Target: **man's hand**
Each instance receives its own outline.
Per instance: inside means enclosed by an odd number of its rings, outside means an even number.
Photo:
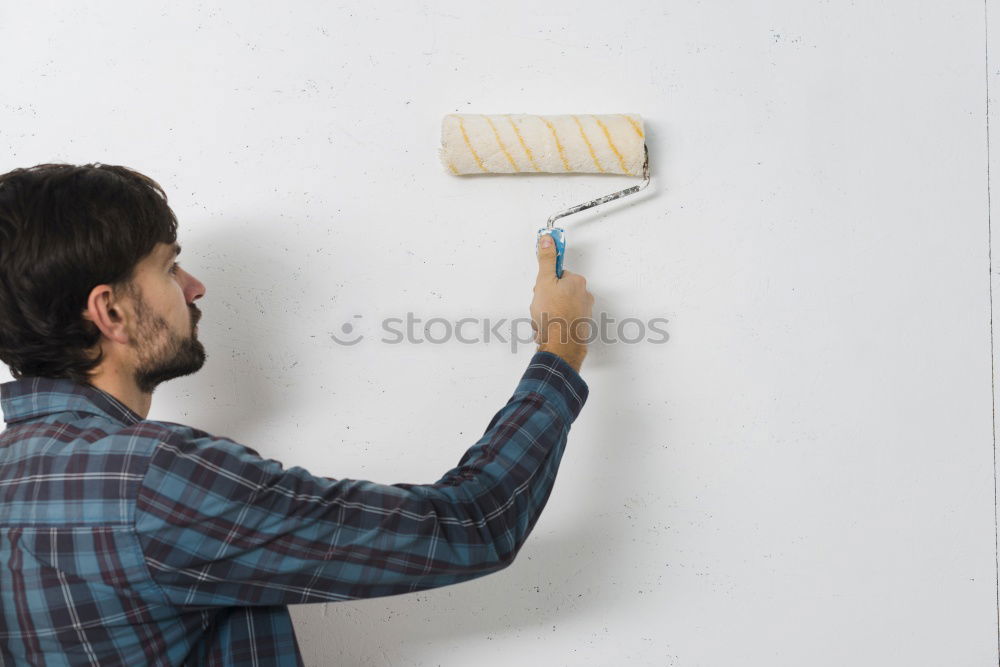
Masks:
[[[538,350],[554,353],[562,358],[578,372],[586,355],[594,297],[586,288],[586,280],[583,276],[564,270],[561,279],[555,276],[556,250],[550,235],[542,235],[537,248],[539,267],[530,313],[536,341],[539,345]]]

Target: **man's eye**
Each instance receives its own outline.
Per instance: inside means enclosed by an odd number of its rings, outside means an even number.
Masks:
[[[176,273],[177,268],[179,267],[179,263],[174,263],[170,269],[170,273]]]

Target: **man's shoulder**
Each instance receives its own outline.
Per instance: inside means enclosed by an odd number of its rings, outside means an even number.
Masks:
[[[213,434],[204,430],[185,424],[167,421],[146,420],[130,427],[126,430],[141,436],[153,439],[166,448],[178,452],[191,452],[212,449],[231,454],[242,455],[259,456],[256,451],[228,437]]]
[[[211,442],[219,439],[207,432],[185,424],[167,421],[149,420],[144,420],[133,424],[122,425],[114,429],[105,429],[103,436],[94,442],[103,441],[110,444],[120,446],[124,443],[132,449],[148,449],[151,453],[158,446],[165,443],[177,444],[195,442]]]
[[[204,430],[183,423],[155,420],[144,420],[131,424],[109,424],[107,419],[92,416],[82,420],[24,424],[18,429],[8,429],[8,441],[47,441],[45,449],[50,449],[54,443],[57,451],[65,447],[64,453],[90,456],[110,455],[114,456],[124,454],[136,459],[152,457],[163,448],[175,452],[186,452],[208,449],[218,449],[255,454],[257,453],[227,437],[216,436]]]

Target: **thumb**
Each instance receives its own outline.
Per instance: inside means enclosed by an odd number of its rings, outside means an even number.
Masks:
[[[555,267],[557,254],[553,238],[550,234],[546,233],[540,236],[537,243],[537,256],[539,264],[539,277],[555,277]]]

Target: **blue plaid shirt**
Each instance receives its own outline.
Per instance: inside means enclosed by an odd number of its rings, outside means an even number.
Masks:
[[[145,420],[103,390],[63,379],[25,378],[0,385],[0,401],[7,427],[0,435],[0,664],[66,665],[302,665],[287,605],[395,595],[468,581],[509,566],[533,528],[551,492],[570,427],[587,398],[588,386],[567,363],[549,352],[535,353],[509,401],[494,417],[481,437],[436,484],[392,484],[314,476],[300,467],[285,468],[239,443],[177,423]]]

